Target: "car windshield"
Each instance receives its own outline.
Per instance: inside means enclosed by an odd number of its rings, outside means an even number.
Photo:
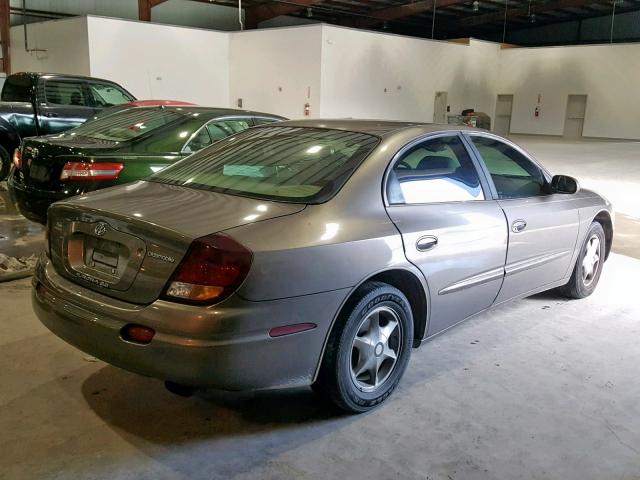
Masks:
[[[251,129],[220,141],[152,176],[149,180],[194,188],[274,200],[304,203],[320,203],[329,199],[338,191],[361,162],[378,144],[379,138],[368,134],[326,129],[272,126]]]
[[[132,140],[173,122],[187,118],[183,115],[175,111],[158,108],[133,108],[93,120],[68,131],[67,135],[86,137],[117,142]]]

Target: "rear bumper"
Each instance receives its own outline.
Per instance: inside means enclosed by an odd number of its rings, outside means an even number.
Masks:
[[[72,283],[58,275],[47,258],[43,254],[34,273],[33,285],[43,285],[39,292],[33,289],[32,298],[34,310],[43,324],[59,337],[83,351],[121,368],[144,375],[193,386],[205,386],[231,390],[247,390],[307,385],[312,383],[321,357],[325,339],[333,318],[349,289],[273,301],[249,302],[235,296],[214,307],[193,307],[159,300],[148,306],[133,305],[101,295]],[[119,333],[129,322],[155,328],[156,334],[150,344],[142,345],[123,340]],[[307,322],[318,324],[316,329],[272,339],[268,333],[272,327]]]
[[[115,182],[111,181],[102,181],[70,182],[66,185],[65,190],[57,191],[45,190],[25,185],[21,180],[15,178],[18,174],[13,170],[8,178],[8,187],[10,195],[21,214],[30,220],[46,225],[47,221],[47,210],[51,204],[58,201],[67,199],[74,196],[80,195],[104,188],[114,186]]]
[[[32,221],[45,225],[47,221],[47,210],[50,205],[58,200],[62,200],[71,196],[62,192],[48,192],[26,187],[13,179],[14,172],[9,176],[8,183],[8,188],[12,199],[16,204],[18,209],[23,216]]]

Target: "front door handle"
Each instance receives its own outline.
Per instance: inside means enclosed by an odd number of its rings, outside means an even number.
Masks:
[[[437,245],[438,241],[437,237],[429,235],[428,236],[424,236],[418,239],[416,243],[416,249],[419,251],[427,251],[433,248]]]
[[[511,228],[513,233],[519,233],[526,229],[527,223],[525,220],[521,219],[517,220],[515,220],[512,224]]]
[[[55,118],[59,117],[59,114],[51,112],[49,112],[45,114],[45,116],[51,118]]]

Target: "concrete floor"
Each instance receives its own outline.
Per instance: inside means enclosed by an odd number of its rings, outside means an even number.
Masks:
[[[579,178],[609,186],[605,195],[622,197],[623,208],[617,210],[629,219],[626,254],[612,254],[595,295],[580,301],[568,301],[549,293],[505,305],[477,317],[415,350],[401,387],[385,405],[363,416],[345,416],[324,407],[308,389],[263,393],[234,394],[208,391],[186,400],[168,393],[159,381],[139,377],[94,360],[51,335],[30,312],[28,279],[0,284],[0,460],[0,479],[288,479],[355,478],[432,479],[640,479],[640,343],[640,306],[635,300],[640,267],[640,235],[635,200],[620,194],[640,185],[640,144],[610,143],[564,144],[543,139],[524,139],[523,144],[555,172],[589,174]],[[634,173],[615,178],[599,177],[597,164],[607,150],[613,158],[626,155],[621,165]]]
[[[17,257],[28,256],[41,251],[44,245],[44,227],[28,220],[21,215],[10,200],[9,192],[7,191],[6,182],[0,182],[0,253],[13,257]]]

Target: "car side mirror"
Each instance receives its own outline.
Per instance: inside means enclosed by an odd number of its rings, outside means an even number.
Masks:
[[[572,194],[576,193],[580,189],[578,181],[574,178],[570,176],[562,175],[554,175],[551,182],[551,187],[552,193],[568,194]]]

